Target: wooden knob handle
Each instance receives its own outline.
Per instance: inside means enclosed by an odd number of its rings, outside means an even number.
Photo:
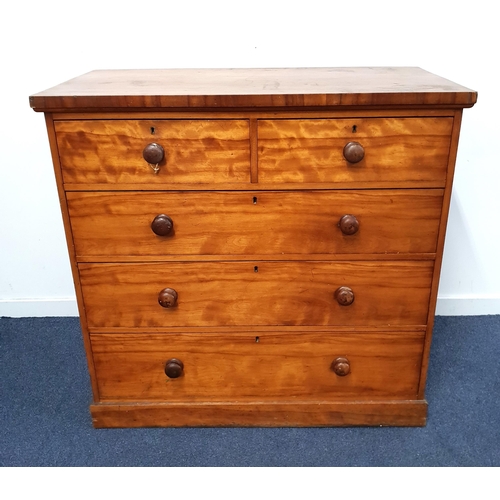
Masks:
[[[180,377],[183,373],[183,370],[184,366],[181,360],[180,360],[173,358],[166,362],[165,369],[165,374],[170,378],[176,378]]]
[[[347,306],[352,304],[354,300],[354,294],[352,289],[346,286],[341,286],[336,290],[334,294],[335,298],[339,304],[343,306]]]
[[[173,227],[173,221],[169,216],[164,214],[160,214],[155,217],[151,224],[151,228],[154,233],[159,236],[166,236],[172,233]]]
[[[143,157],[149,164],[156,165],[162,161],[164,157],[164,150],[162,146],[156,143],[150,143],[144,148],[143,153]]]
[[[345,145],[343,150],[343,154],[345,159],[350,163],[354,164],[360,162],[364,157],[364,148],[360,143],[356,142],[350,142]]]
[[[176,306],[177,302],[178,294],[174,289],[170,288],[166,288],[161,290],[158,297],[158,301],[161,306],[165,308],[171,308]]]
[[[352,235],[358,232],[359,226],[359,222],[355,216],[350,214],[345,214],[347,215],[342,216],[338,224],[339,227],[343,234],[348,235]]]
[[[332,363],[331,368],[337,376],[345,376],[349,374],[350,372],[350,363],[348,359],[344,357],[337,357]]]

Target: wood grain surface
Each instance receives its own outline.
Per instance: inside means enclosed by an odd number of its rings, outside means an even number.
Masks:
[[[450,137],[453,120],[449,118],[368,118],[362,119],[258,120],[258,144],[259,182],[264,184],[279,182],[287,183],[344,182],[370,182],[374,184],[381,182],[419,181],[425,186],[426,182],[439,181],[444,187],[450,144]],[[344,145],[352,141],[359,142],[365,149],[364,159],[351,165],[343,156]]]
[[[428,405],[426,400],[415,400],[375,401],[365,402],[349,401],[325,402],[300,401],[272,403],[253,402],[197,403],[190,402],[170,403],[97,403],[90,406],[94,428],[151,427],[310,427],[353,426],[425,426]]]
[[[345,262],[255,262],[174,262],[143,264],[79,264],[81,282],[89,327],[142,327],[274,325],[300,326],[305,325],[424,325],[426,321],[433,265],[433,261]],[[165,309],[158,305],[158,293],[167,286],[178,293],[177,308]],[[339,305],[334,298],[334,291],[341,286],[348,286],[354,290],[355,302],[348,307]]]
[[[253,334],[218,335],[214,334],[162,334],[144,336],[139,334],[95,334],[91,336],[94,359],[99,382],[100,401],[191,401],[272,401],[317,400],[328,401],[354,398],[358,401],[370,401],[378,399],[407,399],[415,397],[418,386],[424,334],[420,332],[393,333],[333,334],[320,333],[296,334],[289,333],[261,334],[257,337]],[[170,357],[181,360],[184,366],[183,374],[179,378],[171,379],[164,374],[165,364]],[[351,372],[346,376],[340,377],[331,370],[332,361],[340,355],[350,360]]]
[[[68,204],[77,257],[89,259],[96,256],[112,259],[140,259],[152,256],[159,258],[166,255],[266,255],[364,253],[435,253],[443,190],[378,190],[274,192],[101,192],[67,192]],[[151,228],[152,221],[160,214],[165,214],[173,220],[173,233],[164,237],[155,236]],[[338,227],[341,216],[354,213],[361,226],[356,234],[345,236]]]
[[[30,106],[37,111],[80,110],[119,110],[181,108],[288,107],[339,106],[439,106],[470,107],[477,101],[476,92],[419,68],[411,67],[349,67],[342,68],[188,69],[112,70],[99,70],[90,72],[34,95],[30,96]]]
[[[64,183],[147,183],[159,185],[177,183],[199,183],[250,182],[250,158],[249,125],[247,120],[76,120],[55,122],[55,127]],[[156,175],[143,157],[143,150],[149,143],[158,143],[164,148],[166,159],[159,164],[160,172]]]

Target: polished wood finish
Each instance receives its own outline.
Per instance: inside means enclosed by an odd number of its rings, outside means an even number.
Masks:
[[[33,109],[45,112],[93,391],[92,415],[94,427],[189,426],[425,425],[427,410],[424,391],[462,110],[475,104],[477,93],[416,68],[311,68],[307,69],[96,71],[29,98]]]
[[[109,184],[132,183],[148,183],[157,185],[181,183],[195,183],[250,182],[250,149],[248,120],[104,120],[84,121],[70,120],[55,122],[59,154],[65,183],[104,183]],[[153,138],[164,151],[164,162],[156,176],[143,156],[143,151]],[[150,163],[156,163],[155,158]]]
[[[158,299],[158,303],[164,308],[171,308],[177,306],[177,302],[178,296],[177,291],[171,288],[165,288],[159,292]]]
[[[215,402],[239,401],[244,402],[255,401],[280,402],[291,401],[355,400],[359,401],[406,400],[415,397],[418,387],[424,331],[399,333],[320,334],[310,333],[262,333],[257,337],[254,333],[228,335],[208,334],[159,334],[146,336],[139,333],[127,334],[91,334],[93,352],[99,383],[100,402],[206,401]],[[164,367],[165,357],[183,360],[183,376],[172,380],[165,379]],[[331,369],[332,361],[340,355],[348,358],[351,368],[349,376],[339,376]]]
[[[194,327],[236,325],[332,325],[421,325],[426,323],[433,265],[431,261],[373,262],[369,261],[347,262],[269,262],[265,261],[239,262],[177,262],[141,264],[80,264],[79,269],[89,327],[136,327],[187,326]],[[175,289],[179,296],[177,307],[166,310],[158,305],[157,294],[166,287]],[[338,286],[348,286],[356,292],[356,300],[348,307],[339,304],[333,297]]]
[[[159,259],[169,255],[257,255],[375,254],[432,253],[436,251],[436,242],[440,219],[443,190],[382,190],[267,192],[175,192],[166,194],[159,192],[68,192],[67,197],[78,260],[94,260],[96,256],[110,257],[114,260],[134,256],[140,260],[149,255]],[[158,214],[167,214],[174,224],[176,233],[163,238],[156,238],[150,228],[151,220]],[[340,219],[347,213],[355,213],[361,228],[356,234],[345,236],[337,226]]]
[[[445,182],[453,119],[448,118],[362,118],[358,119],[259,120],[258,134],[259,154],[259,183],[274,183],[361,182],[371,183],[374,188],[380,182],[420,181],[424,188],[428,182]],[[353,140],[362,141],[365,154],[361,160],[354,164],[346,160],[343,153],[345,145]]]
[[[266,184],[239,182],[224,182],[211,185],[202,184],[185,183],[162,185],[146,182],[144,183],[126,183],[114,184],[92,183],[68,183],[64,184],[66,192],[81,191],[142,191],[156,191],[160,189],[165,192],[188,191],[207,191],[207,189],[215,189],[219,191],[245,191],[249,189],[261,191],[274,191],[283,189],[283,183],[278,182]],[[308,183],[292,182],[286,184],[287,190],[314,190],[375,189],[372,182],[337,181],[339,182],[316,182]],[[406,181],[402,179],[397,181],[385,181],[377,182],[376,189],[401,189],[444,188],[446,184],[446,179],[434,181],[422,181],[414,180]]]
[[[144,147],[143,154],[143,158],[149,163],[155,165],[159,164],[165,157],[165,152],[162,146],[156,143],[151,143]]]
[[[359,162],[363,159],[365,154],[364,147],[357,142],[351,141],[344,146],[343,153],[344,158],[350,163],[354,164]]]
[[[184,365],[182,361],[174,358],[167,360],[165,367],[165,373],[169,378],[173,379],[178,378],[183,375]]]
[[[359,229],[359,221],[354,215],[350,214],[345,214],[347,215],[342,216],[338,224],[339,227],[342,233],[349,236],[357,233]]]
[[[150,143],[144,148],[143,153],[143,157],[152,169],[155,174],[159,174],[158,173],[160,169],[160,162],[164,161],[165,155],[164,150],[162,146],[156,143]]]
[[[335,298],[338,303],[343,306],[347,306],[351,305],[354,301],[355,296],[353,290],[349,287],[345,286],[341,286],[335,290],[334,295]]]
[[[287,108],[310,107],[382,107],[404,106],[408,108],[419,107],[445,106],[459,108],[472,106],[478,100],[476,92],[418,68],[412,67],[386,68],[382,67],[360,68],[277,68],[255,69],[162,69],[140,70],[99,70],[90,72],[30,97],[30,106],[37,111],[50,111],[123,110],[129,112],[136,109],[202,108],[227,108],[256,107]]]
[[[158,214],[153,220],[151,224],[151,230],[158,236],[166,236],[170,235],[173,231],[173,221],[168,215],[162,214]],[[130,233],[127,233],[128,240],[130,237]]]
[[[248,403],[237,402],[215,403],[194,402],[174,403],[102,403],[94,404],[90,407],[94,428],[122,427],[255,427],[303,427],[358,426],[422,426],[426,425],[427,409],[427,402],[423,400],[373,402],[323,401],[304,401],[269,403],[256,402]]]
[[[337,375],[343,377],[351,373],[350,368],[350,362],[348,358],[344,357],[337,357],[333,362],[331,366],[331,368],[335,373]]]

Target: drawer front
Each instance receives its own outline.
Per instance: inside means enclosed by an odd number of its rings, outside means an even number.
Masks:
[[[306,325],[375,325],[426,325],[433,261],[283,262],[202,262],[135,264],[79,264],[80,276],[89,327],[182,327],[269,325],[301,326]],[[159,303],[160,292],[172,288],[177,294],[177,302],[167,295],[173,292],[166,291],[161,294],[162,300],[172,307],[162,307]],[[355,298],[350,305],[340,305],[348,301]],[[352,292],[344,288],[335,294],[340,287],[348,287]]]
[[[226,336],[218,334],[95,334],[91,336],[92,349],[101,401],[163,401],[167,402],[196,401],[321,401],[351,399],[364,401],[388,398],[393,399],[416,398],[423,347],[424,332],[405,332],[401,333],[360,333],[352,334],[300,333],[251,333]],[[175,378],[167,377],[165,371],[167,365],[176,367],[172,374],[181,376]],[[338,376],[334,370],[344,369],[339,373],[345,373],[347,365],[350,373]],[[168,362],[173,359],[182,361],[182,372],[178,363]]]
[[[86,192],[68,192],[67,197],[77,256],[91,258],[96,256],[116,258],[173,255],[257,255],[379,253],[435,252],[443,192],[438,190],[391,190],[288,192],[192,192],[188,193]],[[349,216],[354,216],[355,225],[349,223]]]
[[[392,183],[404,184],[410,181],[444,186],[450,146],[452,123],[452,118],[364,118],[366,119],[258,120],[259,183],[331,183],[335,182]],[[357,163],[349,162],[344,156],[344,147],[352,141],[361,145],[365,156]]]
[[[144,183],[153,184],[250,182],[249,122],[244,120],[90,120],[86,121],[59,121],[54,123],[64,183]],[[151,143],[159,144],[164,150],[164,159],[159,163],[160,171],[156,174],[143,156],[143,149]]]

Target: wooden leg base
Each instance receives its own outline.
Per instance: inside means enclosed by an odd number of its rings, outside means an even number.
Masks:
[[[427,402],[424,400],[414,401],[362,402],[349,402],[249,403],[210,403],[116,404],[101,403],[90,405],[94,428],[169,427],[310,427],[343,426],[426,426]]]

